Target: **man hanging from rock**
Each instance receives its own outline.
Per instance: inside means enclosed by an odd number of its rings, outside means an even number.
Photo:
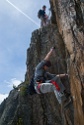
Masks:
[[[41,27],[46,26],[49,22],[48,16],[45,11],[46,11],[46,7],[45,4],[42,8],[42,10],[41,8],[38,12],[38,17],[41,21]]]
[[[57,74],[59,75],[52,74],[48,72],[47,73],[47,69],[51,66],[51,62],[49,60],[51,55],[52,55],[55,48],[56,47],[52,47],[44,59],[45,60],[43,60],[36,66],[34,74],[34,87],[37,93],[39,94],[43,93],[54,92],[57,99],[60,104],[63,102],[61,101],[66,101],[67,99],[70,95],[70,94],[66,92],[66,90],[64,86],[61,82],[60,78],[66,77],[69,75],[67,74]]]

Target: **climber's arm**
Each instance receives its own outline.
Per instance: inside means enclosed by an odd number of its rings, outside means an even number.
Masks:
[[[51,58],[50,57],[52,54],[55,48],[56,47],[52,47],[48,53],[47,54],[45,58],[43,59],[47,61]]]
[[[68,74],[64,73],[66,74],[60,74],[56,75],[57,77],[64,78],[68,77]]]

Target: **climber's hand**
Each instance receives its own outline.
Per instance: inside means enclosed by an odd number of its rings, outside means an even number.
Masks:
[[[50,51],[51,53],[54,52],[55,48],[56,47],[51,47]]]
[[[68,78],[69,80],[70,76],[70,75],[65,73],[65,78]]]
[[[56,49],[54,45],[53,49],[55,50]]]
[[[55,50],[56,49],[55,46],[51,48],[51,50]]]

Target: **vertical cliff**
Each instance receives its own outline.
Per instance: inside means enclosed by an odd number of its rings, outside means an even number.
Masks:
[[[27,66],[26,81],[29,76],[30,79],[33,73],[33,71],[37,64],[45,57],[46,53],[48,53],[48,52],[53,45],[54,47],[55,45],[56,49],[53,56],[51,58],[52,66],[49,71],[56,74],[69,72],[69,69],[67,64],[69,63],[69,56],[63,40],[59,32],[56,23],[55,25],[51,24],[53,25],[49,25],[41,29],[37,30],[34,33],[33,31],[31,42],[30,48],[27,51],[28,58],[27,59]],[[59,124],[63,124],[64,123],[66,125],[71,124],[71,125],[75,124],[73,122],[74,117],[73,119],[73,108],[72,104],[66,109],[60,107],[61,113],[61,115],[62,119],[60,120],[64,120]],[[70,87],[69,80],[67,79],[62,79],[63,83],[65,86],[68,92],[69,91],[70,93]],[[48,102],[47,106],[48,106],[50,102]],[[52,103],[56,100],[55,98]],[[56,106],[57,108],[57,104],[55,104]],[[48,99],[46,98],[45,98],[46,100]],[[54,116],[55,118],[57,117],[55,116]],[[46,96],[45,94],[44,96]],[[55,95],[51,95],[53,96]],[[54,97],[50,97],[52,98]],[[54,124],[55,125],[55,121]]]
[[[68,51],[70,63],[68,67],[69,73],[70,75],[71,91],[73,97],[74,111],[74,119],[75,125],[83,125],[84,123],[84,0],[50,0],[51,4],[52,12],[54,16],[54,22],[58,23],[57,24],[57,26],[61,35],[65,45]]]
[[[55,46],[56,48],[56,49],[53,56],[51,57],[52,67],[50,68],[50,72],[53,73],[57,74],[59,73],[63,73],[67,72],[68,66],[67,68],[67,64],[68,58],[67,51],[65,48],[65,46],[61,36],[56,25],[51,24],[41,29],[39,29],[33,32],[32,34],[30,48],[28,48],[27,53],[27,60],[26,62],[27,66],[27,70],[25,78],[25,82],[18,86],[19,87],[15,89],[10,92],[8,99],[3,102],[0,108],[0,125],[24,125],[63,125],[61,124],[68,125],[72,125],[74,124],[73,117],[73,107],[72,102],[65,110],[63,106],[64,105],[60,106],[58,103],[54,94],[55,93],[50,93],[38,95],[37,94],[32,96],[28,95],[27,93],[25,94],[26,89],[25,88],[26,84],[31,77],[33,73],[35,66],[45,57],[46,53],[50,50],[51,46]],[[68,91],[70,91],[69,82],[67,78],[66,79],[62,79],[63,83]],[[19,88],[22,91],[18,91]]]
[[[24,82],[16,88],[11,91],[8,98],[0,105],[0,125],[84,125],[84,26],[83,28],[84,22],[84,4],[83,0],[50,0],[50,2],[52,14],[51,20],[52,24],[48,25],[47,26],[34,31],[31,38],[30,46],[27,51],[27,59],[26,61],[27,69]],[[34,71],[35,66],[43,59],[52,46],[55,46],[56,48],[54,53],[50,60],[51,60],[52,66],[49,71],[56,74],[61,73],[66,73],[66,71],[69,75],[69,80],[68,78],[64,79],[61,79],[63,83],[67,90],[67,91],[71,92],[73,102],[65,109],[63,104],[59,105],[55,97],[54,93],[50,93],[30,96],[26,90],[27,86],[32,75]]]

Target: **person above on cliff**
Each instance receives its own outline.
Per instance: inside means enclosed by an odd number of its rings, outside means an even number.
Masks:
[[[46,56],[36,67],[34,73],[34,87],[37,93],[39,94],[43,93],[54,92],[57,99],[60,104],[63,102],[61,101],[66,101],[67,99],[70,95],[70,94],[66,92],[66,90],[64,86],[61,82],[60,78],[66,77],[69,75],[67,74],[57,74],[59,75],[49,73],[48,71],[47,73],[47,69],[51,66],[51,62],[49,61],[50,57],[54,51],[55,47],[52,47],[49,52],[48,52]]]
[[[48,16],[45,11],[46,11],[46,7],[45,4],[42,8],[42,10],[41,8],[38,12],[38,17],[41,21],[41,27],[46,26],[48,24],[49,20],[48,21]]]

